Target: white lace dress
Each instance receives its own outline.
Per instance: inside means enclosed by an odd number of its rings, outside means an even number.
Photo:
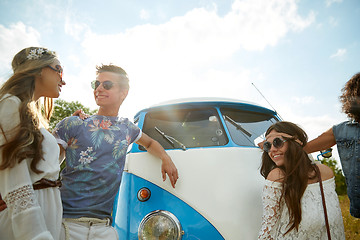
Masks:
[[[40,130],[44,137],[43,146],[44,160],[40,161],[37,168],[43,171],[43,173],[37,174],[30,170],[30,165],[31,159],[26,159],[12,168],[8,168],[4,170],[0,170],[0,192],[4,201],[6,202],[7,207],[4,211],[0,212],[0,239],[8,240],[17,239],[22,239],[26,240],[31,239],[59,239],[62,216],[62,207],[59,188],[47,188],[34,191],[32,184],[43,178],[54,180],[58,179],[59,169],[59,148],[54,137],[45,129],[41,128]],[[19,122],[19,107],[20,101],[17,97],[11,96],[12,97],[0,101],[0,122],[6,137],[11,137],[14,131]],[[0,131],[0,146],[5,142],[4,135]],[[0,148],[0,161],[2,161],[2,152]]]
[[[258,239],[311,239],[326,240],[328,239],[320,190],[319,183],[314,183],[308,185],[301,200],[302,216],[298,231],[294,229],[284,236],[288,228],[289,218],[288,209],[283,199],[280,203],[279,201],[282,187],[280,183],[266,180],[263,190],[263,208],[262,227],[260,231]],[[343,222],[338,197],[335,191],[335,179],[332,178],[327,180],[323,181],[323,185],[328,217],[332,239],[340,240],[345,239]]]

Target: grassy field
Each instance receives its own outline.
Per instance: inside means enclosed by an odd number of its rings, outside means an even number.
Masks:
[[[347,195],[342,195],[344,196],[339,196],[340,205],[343,217],[343,221],[344,223],[346,240],[360,240],[360,219],[352,217],[349,212],[349,206],[350,204]]]

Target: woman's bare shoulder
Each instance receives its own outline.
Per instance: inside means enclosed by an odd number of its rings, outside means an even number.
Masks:
[[[266,179],[271,181],[282,182],[283,182],[284,176],[284,171],[279,168],[275,168],[271,170],[268,175]]]
[[[334,177],[334,173],[332,169],[329,167],[323,164],[317,164],[317,165],[319,168],[321,175],[322,181],[330,179],[330,178]]]

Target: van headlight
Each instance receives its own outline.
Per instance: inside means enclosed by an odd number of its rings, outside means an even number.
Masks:
[[[139,227],[138,232],[138,236],[140,240],[166,239],[173,240],[181,240],[183,233],[180,223],[176,217],[171,213],[167,211],[160,210],[156,210],[146,215],[142,220]]]

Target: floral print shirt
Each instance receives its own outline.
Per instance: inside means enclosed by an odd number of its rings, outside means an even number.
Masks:
[[[82,121],[78,116],[72,116],[65,119],[58,123],[54,131],[54,135],[59,143],[66,149],[66,166],[61,173],[62,185],[61,189],[64,217],[69,218],[89,217],[96,218],[111,218],[111,214],[114,200],[119,188],[125,161],[127,150],[130,144],[137,141],[141,136],[141,130],[134,124],[125,118],[111,117],[98,115],[94,115]]]

